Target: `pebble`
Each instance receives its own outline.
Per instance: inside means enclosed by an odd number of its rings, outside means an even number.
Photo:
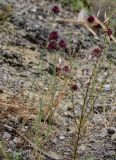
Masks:
[[[59,137],[60,140],[64,140],[65,138],[66,137],[62,135],[60,136]]]
[[[30,9],[31,14],[32,13],[36,13],[37,11],[37,7],[35,5],[34,7]]]
[[[21,132],[26,132],[27,130],[28,129],[22,128],[21,127]]]
[[[72,150],[68,147],[65,147],[64,151],[66,152],[70,152]]]
[[[105,138],[107,135],[107,131],[104,127],[101,131],[100,135],[98,135],[102,138]]]
[[[14,143],[20,143],[21,141],[21,139],[17,137],[16,136],[13,140]]]
[[[11,134],[7,132],[4,132],[3,137],[3,139],[8,140],[11,138]]]
[[[13,123],[18,124],[18,117],[11,116],[10,118],[12,122],[15,122]]]
[[[28,126],[25,126],[26,131],[28,128]]]
[[[96,124],[97,125],[104,125],[106,121],[106,119],[100,114],[94,114],[92,119],[92,123]]]
[[[110,91],[111,85],[109,84],[105,84],[104,87],[105,92],[106,91]]]
[[[116,144],[116,133],[112,135],[111,139],[114,144]]]
[[[64,122],[64,127],[68,127],[69,126],[68,122]]]
[[[67,117],[74,118],[74,114],[68,111],[67,111],[63,113],[65,114],[64,115]]]
[[[108,134],[114,134],[116,132],[116,128],[114,127],[108,127],[107,130]]]
[[[91,140],[88,142],[92,143],[96,143],[97,142],[93,139],[89,139]]]
[[[9,141],[9,145],[11,149],[15,149],[16,146],[13,141]]]
[[[64,152],[65,155],[70,155],[71,149],[67,147],[65,147]]]
[[[22,151],[23,158],[24,156],[25,158],[26,159],[30,159],[31,156],[32,158],[31,151],[32,150],[26,150]],[[33,158],[34,158],[34,157],[33,156]]]
[[[38,18],[39,20],[43,20],[43,17],[39,15]]]
[[[71,135],[73,135],[75,132],[75,127],[73,126],[71,126],[67,128],[67,132]]]
[[[53,139],[51,139],[51,141],[53,144],[57,144],[57,139],[55,138]]]

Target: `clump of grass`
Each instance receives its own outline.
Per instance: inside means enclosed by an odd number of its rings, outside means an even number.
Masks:
[[[73,140],[73,147],[74,151],[72,157],[75,160],[79,157],[78,150],[78,149],[81,144],[81,142],[83,138],[87,131],[89,119],[92,115],[97,98],[98,100],[99,94],[103,91],[103,87],[107,80],[108,76],[108,74],[105,76],[103,81],[99,83],[97,81],[98,76],[100,73],[100,67],[104,62],[103,57],[100,57],[98,61],[98,58],[94,65],[92,73],[89,80],[88,84],[83,100],[83,105],[81,107],[81,113],[79,118],[78,119],[75,115],[74,95],[74,93],[72,93],[72,103],[74,116],[75,124],[75,130],[76,130],[75,134],[75,138]],[[110,62],[109,64],[109,70],[110,68]]]
[[[48,36],[47,40],[46,41],[46,52],[50,54],[50,58],[48,70],[51,75],[51,77],[49,77],[49,83],[47,82],[48,78],[48,77],[45,77],[45,82],[43,86],[42,93],[41,93],[38,106],[39,110],[37,114],[37,116],[34,123],[35,139],[36,143],[38,147],[43,148],[45,144],[44,141],[47,141],[49,137],[49,134],[51,130],[51,124],[53,124],[54,119],[53,121],[54,114],[59,105],[64,99],[65,96],[71,96],[71,99],[74,117],[75,129],[75,135],[73,138],[73,146],[72,159],[75,160],[79,157],[78,150],[82,140],[86,133],[86,129],[88,124],[89,119],[93,112],[94,106],[98,97],[99,93],[101,93],[104,85],[107,79],[107,75],[102,82],[98,82],[97,79],[99,75],[101,72],[100,68],[101,66],[104,62],[107,51],[107,42],[105,37],[105,39],[100,47],[93,50],[90,56],[92,61],[93,61],[93,66],[92,70],[87,87],[84,93],[82,93],[83,97],[83,103],[81,107],[81,111],[80,116],[79,118],[76,117],[75,112],[75,95],[79,92],[81,92],[81,88],[78,86],[77,81],[74,76],[76,73],[72,73],[74,69],[74,61],[78,62],[78,56],[74,59],[72,54],[70,54],[69,62],[68,66],[67,64],[63,65],[61,61],[59,64],[59,58],[60,56],[60,59],[62,54],[62,58],[65,62],[66,55],[65,51],[68,47],[67,43],[65,39],[62,39],[62,36],[60,36],[59,32],[54,29]],[[60,13],[60,9],[57,5],[52,8],[52,13],[54,14],[54,18]],[[112,31],[109,27],[106,32],[109,37],[109,39],[112,34]],[[59,78],[63,78],[64,82],[62,86],[61,86]],[[45,90],[46,82],[48,83],[47,87],[47,91]],[[48,124],[46,128],[44,128],[43,125],[45,126],[47,121]],[[44,138],[42,138],[42,131],[44,131]],[[91,16],[92,20],[92,21],[89,22],[91,23],[95,20]],[[44,62],[42,58],[41,63]]]

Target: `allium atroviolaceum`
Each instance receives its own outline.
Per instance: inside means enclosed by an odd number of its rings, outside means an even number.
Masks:
[[[65,72],[69,72],[70,70],[69,66],[67,65],[66,64],[63,68],[64,73]]]
[[[101,56],[102,50],[101,48],[94,48],[91,54],[92,58],[93,57],[99,58]]]
[[[49,34],[48,39],[48,40],[52,41],[51,40],[57,41],[59,37],[59,35],[57,31],[53,31]]]
[[[47,50],[54,51],[52,50],[57,50],[57,43],[54,41],[50,41],[47,48],[49,49]]]
[[[59,14],[60,13],[60,9],[59,6],[55,5],[52,7],[52,12],[55,14]]]
[[[112,35],[112,31],[109,27],[106,32],[109,37]]]
[[[89,23],[93,23],[95,19],[94,16],[89,16],[87,19],[87,20]]]
[[[67,48],[67,46],[66,41],[62,39],[62,40],[59,41],[59,47],[63,49]]]
[[[71,89],[73,92],[76,91],[80,90],[79,89],[79,86],[78,88],[77,84],[72,84]]]

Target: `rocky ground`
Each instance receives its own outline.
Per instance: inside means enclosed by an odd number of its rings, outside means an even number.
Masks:
[[[96,30],[99,39],[95,39],[87,29],[82,26],[77,25],[52,22],[53,18],[50,11],[51,5],[50,1],[38,0],[5,0],[0,2],[0,75],[0,122],[1,120],[0,129],[0,159],[2,160],[6,159],[6,154],[8,153],[12,155],[13,160],[17,159],[17,155],[22,160],[29,160],[34,159],[33,154],[32,147],[29,143],[25,142],[24,138],[8,127],[10,126],[16,129],[31,140],[33,142],[35,142],[32,124],[33,124],[33,120],[37,112],[38,99],[41,94],[43,89],[47,90],[48,85],[45,85],[45,83],[49,84],[53,76],[46,69],[49,65],[50,53],[44,50],[47,37],[50,31],[56,28],[68,41],[69,37],[68,33],[72,33],[73,37],[70,43],[75,47],[75,56],[79,50],[79,56],[78,65],[75,60],[75,65],[78,69],[77,74],[75,78],[79,83],[82,89],[84,84],[87,82],[88,74],[83,74],[84,69],[91,71],[93,62],[85,63],[85,57],[89,54],[90,50],[93,46],[97,46],[101,44],[103,40],[103,33],[101,29]],[[90,120],[90,124],[88,129],[87,136],[85,136],[79,149],[80,160],[86,159],[87,160],[116,160],[116,82],[116,78],[115,74],[116,70],[116,46],[112,41],[107,53],[107,59],[111,59],[112,64],[109,72],[107,61],[101,67],[103,74],[98,77],[98,81],[102,80],[106,74],[109,74],[108,78],[104,86],[103,92],[99,95],[96,105],[95,103],[94,113]],[[62,156],[61,160],[71,160],[71,154],[70,139],[74,134],[74,119],[70,103],[67,99],[64,99],[60,107],[61,109],[64,102],[66,102],[62,113],[59,111],[55,120],[55,124],[51,126],[52,130],[46,143],[44,130],[47,124],[44,124],[44,128],[41,135],[45,150],[49,152],[50,151]],[[64,9],[59,17],[68,18],[76,18],[77,14]],[[77,104],[77,118],[79,115],[79,109],[82,103],[82,94],[78,92],[76,106]],[[40,66],[39,64],[42,56],[45,60]],[[68,49],[66,52],[67,55],[66,62],[69,63]],[[7,16],[2,17],[2,13]],[[42,67],[43,72],[40,71]],[[58,56],[62,58],[62,55]],[[103,112],[105,107],[105,113]],[[81,45],[81,49],[79,49]]]

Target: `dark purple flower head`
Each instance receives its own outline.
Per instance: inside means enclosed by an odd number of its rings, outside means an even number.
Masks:
[[[60,12],[60,8],[56,5],[55,4],[52,8],[52,12],[56,14],[59,14]]]
[[[94,48],[91,54],[92,58],[93,57],[99,58],[101,55],[102,51],[103,50],[99,48],[95,48],[95,50]]]
[[[49,34],[48,39],[49,40],[56,40],[57,41],[59,36],[57,31],[53,31]]]
[[[68,66],[66,64],[63,68],[64,73],[65,72],[69,72],[70,70]]]
[[[63,48],[63,49],[67,48],[67,46],[66,41],[62,39],[62,40],[59,41],[59,47]]]
[[[94,16],[89,16],[87,19],[89,23],[93,23],[95,19]]]
[[[112,35],[112,31],[109,27],[106,32],[107,32],[108,36],[111,36]]]
[[[57,43],[54,41],[50,41],[48,45],[48,50],[56,50],[57,48]]]
[[[78,88],[77,84],[72,84],[71,89],[72,91],[76,91],[79,90],[79,86]]]

